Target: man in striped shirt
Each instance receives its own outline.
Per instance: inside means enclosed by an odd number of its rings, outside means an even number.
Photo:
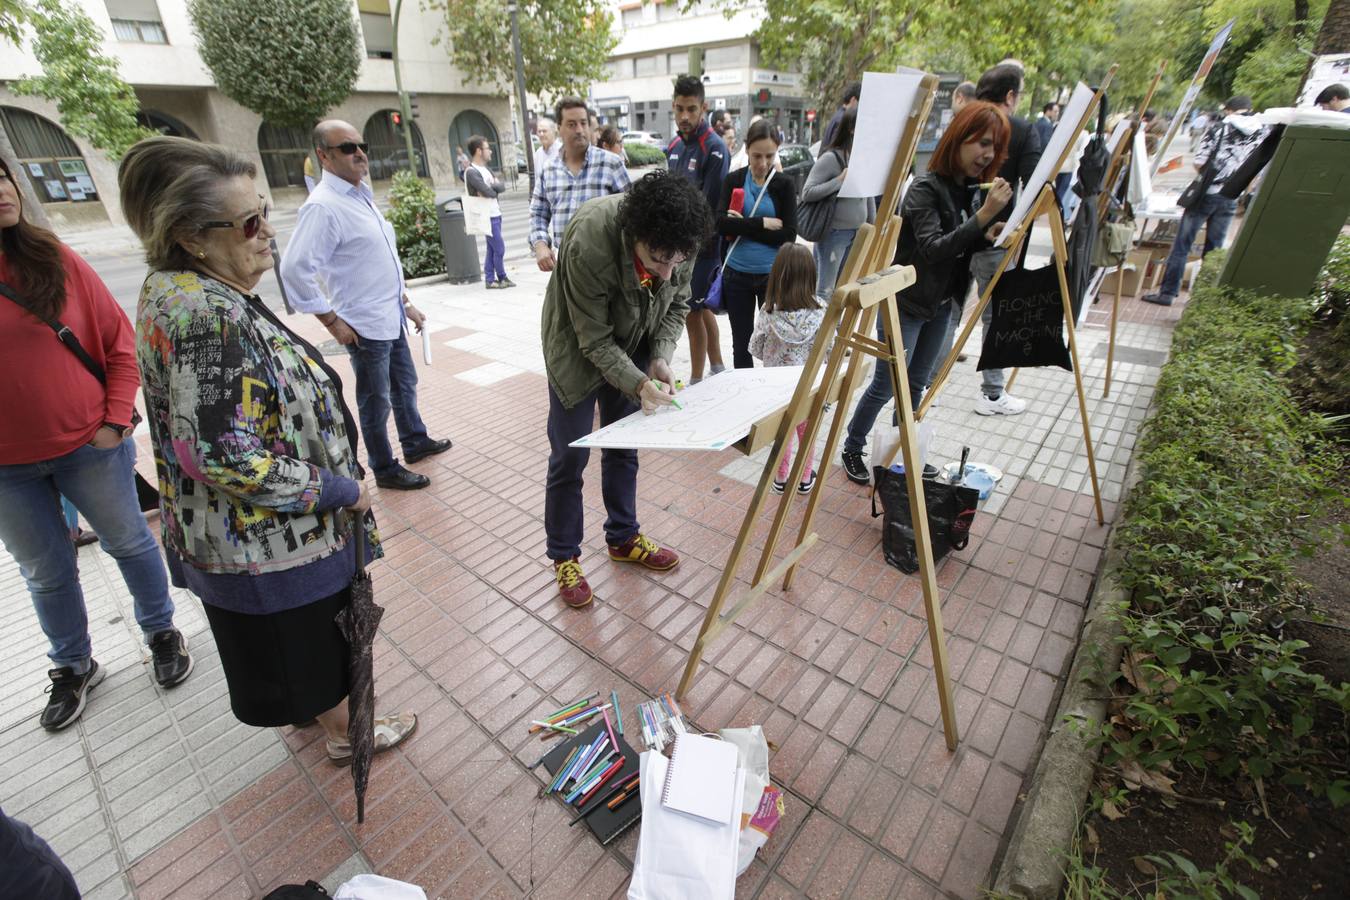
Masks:
[[[539,172],[531,202],[531,229],[529,238],[540,271],[551,272],[556,264],[558,248],[568,223],[583,203],[594,198],[623,192],[631,182],[621,157],[597,147],[591,142],[587,107],[584,101],[576,97],[564,97],[557,105],[556,112],[563,148],[556,159]]]

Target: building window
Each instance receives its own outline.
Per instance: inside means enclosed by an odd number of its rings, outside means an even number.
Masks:
[[[106,0],[106,6],[112,22],[114,34],[118,41],[167,44],[168,40],[155,0]]]
[[[457,155],[460,149],[464,149],[467,156],[467,145],[470,137],[480,135],[486,138],[492,153],[492,159],[488,166],[493,171],[502,171],[503,162],[497,129],[487,117],[479,111],[471,109],[457,114],[449,127],[449,142],[453,152]],[[518,156],[524,152],[517,144],[516,152]]]
[[[362,133],[364,140],[369,146],[369,174],[372,181],[391,178],[396,172],[408,169],[408,153],[401,124],[395,124],[395,116],[402,116],[397,110],[385,109],[375,113],[366,122]],[[427,155],[424,139],[416,122],[411,123],[417,173],[419,177],[428,177]]]
[[[77,146],[58,125],[27,111],[12,107],[0,107],[0,124],[10,139],[21,168],[27,176],[36,194],[44,203],[96,201],[100,199],[87,167]]]
[[[641,5],[632,8],[623,10],[621,18],[622,24],[625,29],[641,26],[643,23],[644,13]]]
[[[264,121],[259,128],[258,147],[269,187],[276,188],[291,186],[304,186],[304,161],[313,149],[310,145],[310,133],[307,129],[274,125]]]
[[[368,58],[393,59],[394,35],[390,9],[388,0],[358,0],[360,20]]]
[[[634,72],[637,77],[667,74],[667,59],[666,54],[659,54],[654,56],[639,57],[634,60]]]
[[[705,69],[710,69],[732,68],[745,65],[748,61],[747,56],[748,44],[737,44],[729,46],[713,47],[705,49],[704,62]]]
[[[614,60],[610,64],[611,77],[615,79],[626,79],[634,77],[634,58],[623,58]]]
[[[657,21],[662,22],[677,20],[681,17],[679,0],[668,0],[657,7]]]
[[[137,123],[143,127],[157,132],[162,135],[188,138],[194,140],[199,140],[198,135],[188,126],[182,122],[166,114],[150,110],[141,110],[136,115]]]

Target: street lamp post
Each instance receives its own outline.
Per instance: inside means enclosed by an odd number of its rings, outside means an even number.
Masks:
[[[399,22],[403,0],[395,0],[392,22],[393,29],[392,42],[392,51],[394,72],[401,113],[401,123],[408,161],[408,167],[414,176],[418,175],[412,129],[413,126],[408,96],[403,87],[400,60],[398,49],[399,31]]]
[[[533,195],[536,176],[533,155],[529,150],[531,143],[528,128],[528,113],[522,55],[519,32],[519,4],[514,0],[509,0],[507,8],[510,17],[515,76],[515,83],[522,138],[522,151],[525,155],[531,195]]]

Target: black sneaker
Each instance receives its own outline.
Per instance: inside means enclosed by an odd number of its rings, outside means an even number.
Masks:
[[[103,679],[104,673],[96,661],[91,659],[89,669],[83,674],[76,674],[71,666],[49,670],[48,674],[53,684],[48,690],[50,698],[40,718],[41,727],[50,731],[58,731],[73,723],[82,714],[89,691]]]
[[[779,495],[783,494],[786,488],[786,481],[773,480],[771,490],[773,494]]]
[[[159,685],[166,688],[179,684],[187,678],[193,669],[194,661],[187,649],[187,642],[176,628],[155,633],[149,640],[153,663],[154,676]]]
[[[798,494],[805,495],[810,494],[815,484],[817,476],[817,472],[813,471],[808,474],[805,480],[800,482],[797,489]]]
[[[841,454],[844,469],[848,479],[858,484],[865,485],[870,484],[870,477],[867,467],[863,460],[864,454],[860,452],[844,449]]]

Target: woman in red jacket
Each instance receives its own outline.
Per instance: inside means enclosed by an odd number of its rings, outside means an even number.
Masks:
[[[76,557],[58,497],[69,499],[98,534],[104,549],[116,560],[132,596],[136,618],[151,649],[156,680],[165,688],[186,680],[194,664],[181,634],[175,629],[166,571],[156,542],[140,510],[134,479],[133,412],[139,382],[133,330],[126,316],[92,268],[48,231],[25,221],[16,178],[0,160],[0,348],[0,541],[19,564],[50,647],[52,689],[40,724],[54,731],[73,723],[83,711],[88,693],[104,674],[92,655],[87,614],[77,571]]]

